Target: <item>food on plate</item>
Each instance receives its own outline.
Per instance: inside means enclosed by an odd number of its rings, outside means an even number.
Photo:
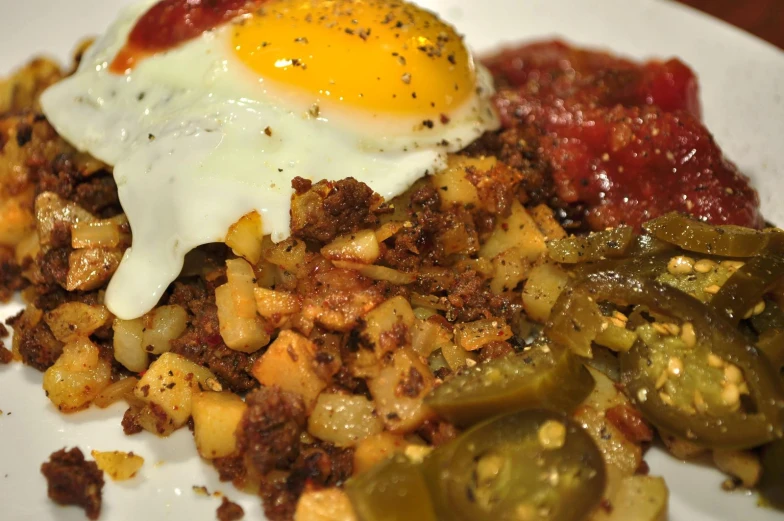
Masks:
[[[220,505],[217,510],[216,514],[218,521],[238,521],[244,518],[244,511],[241,506],[231,501],[224,496]]]
[[[140,456],[136,455],[132,452],[129,453],[121,451],[108,451],[104,452],[93,450],[91,454],[99,468],[105,473],[109,475],[114,481],[123,481],[134,478],[144,462],[144,459]]]
[[[85,510],[85,515],[90,519],[94,520],[99,518],[102,504],[102,491],[104,484],[103,473],[94,461],[86,461],[80,449],[75,447],[69,450],[62,449],[53,453],[48,462],[41,464],[41,471],[46,479],[48,487],[48,496],[55,502],[65,505],[77,505]]]
[[[40,96],[44,113],[58,133],[77,148],[112,166],[121,204],[135,237],[107,288],[106,305],[120,319],[134,319],[151,310],[182,269],[184,255],[196,246],[223,240],[230,225],[252,211],[260,212],[262,231],[277,242],[288,237],[292,178],[300,177],[314,180],[353,177],[387,199],[398,196],[420,177],[445,167],[447,154],[459,150],[499,123],[491,107],[492,83],[484,68],[476,67],[457,33],[434,15],[401,1],[311,2],[282,1],[208,2],[195,8],[196,14],[164,17],[157,11],[188,4],[179,1],[139,3],[123,13],[101,38],[85,52],[78,70]],[[178,38],[194,16],[206,22],[220,8],[227,13],[188,39]]]
[[[602,53],[574,49],[560,42],[545,42],[503,52],[486,61],[501,90],[495,101],[506,127],[519,128],[516,122],[531,124],[543,134],[538,140],[541,155],[549,162],[556,194],[564,202],[584,207],[587,224],[595,231],[624,224],[639,228],[644,221],[672,211],[695,215],[713,224],[733,224],[756,228],[763,227],[758,195],[734,164],[727,160],[700,119],[697,79],[691,70],[678,60],[640,65]]]
[[[13,318],[12,357],[41,371],[47,397],[63,414],[125,402],[124,434],[165,436],[188,426],[200,456],[225,480],[260,497],[269,520],[487,519],[575,521],[658,521],[667,515],[668,489],[663,479],[648,474],[644,453],[657,436],[676,458],[709,457],[734,485],[757,489],[771,505],[781,506],[784,338],[784,233],[764,226],[757,193],[719,148],[702,122],[696,76],[679,60],[641,64],[558,42],[531,43],[476,62],[456,30],[420,7],[396,0],[146,1],[128,8],[96,43],[80,48],[73,71],[40,59],[0,84],[0,279],[4,298],[20,291],[26,308]],[[119,452],[93,453],[97,466],[76,450],[55,453],[43,467],[53,500],[83,505],[89,517],[99,515],[102,469],[115,479],[130,478],[141,469],[142,457]],[[238,520],[243,509],[225,500],[216,515]]]

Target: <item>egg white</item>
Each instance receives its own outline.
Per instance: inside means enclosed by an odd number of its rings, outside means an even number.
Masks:
[[[449,116],[449,122],[428,130],[420,120],[385,117],[350,110],[258,79],[234,56],[226,40],[232,25],[218,28],[172,50],[143,60],[127,75],[112,74],[107,67],[123,45],[136,21],[155,1],[147,0],[126,10],[85,55],[76,74],[48,89],[40,99],[45,115],[60,134],[78,148],[113,166],[120,200],[131,225],[133,240],[106,292],[106,306],[121,319],[137,318],[154,307],[167,287],[181,272],[185,254],[198,245],[223,241],[228,228],[242,216],[256,209],[262,216],[264,232],[277,242],[289,236],[291,181],[296,175],[314,181],[354,177],[388,199],[403,193],[417,179],[444,167],[447,153],[461,149],[489,129],[497,128],[498,122],[489,100],[494,91],[488,74],[479,66],[476,95]]]

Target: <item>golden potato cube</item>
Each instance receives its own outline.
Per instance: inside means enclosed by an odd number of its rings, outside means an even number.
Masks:
[[[70,342],[80,337],[87,337],[107,322],[111,315],[107,308],[102,305],[94,306],[78,302],[66,302],[44,315],[44,320],[56,338],[65,343]]]
[[[258,263],[261,257],[262,251],[263,226],[260,214],[254,210],[244,216],[238,221],[230,226],[225,241],[226,245],[230,247],[235,255],[242,257],[254,265]]]
[[[321,249],[321,254],[326,258],[330,260],[348,261],[366,264],[371,264],[377,260],[380,254],[380,249],[378,240],[374,231],[369,229],[365,229],[338,237]]]
[[[456,155],[449,157],[447,168],[432,175],[430,179],[432,184],[438,191],[442,208],[446,209],[454,204],[479,206],[481,202],[476,187],[466,178],[467,168],[474,168],[482,173],[491,170],[497,162],[494,157],[471,158]]]
[[[187,326],[188,316],[187,312],[182,306],[176,305],[166,305],[157,307],[143,317],[144,331],[142,339],[142,344],[147,352],[157,355],[170,350],[171,348],[170,342],[180,336],[185,330]]]
[[[229,392],[207,392],[194,393],[192,401],[192,412],[194,427],[194,437],[198,452],[204,459],[211,459],[230,456],[236,452],[237,442],[235,433],[247,406],[239,396]]]
[[[377,355],[396,350],[403,345],[410,345],[411,335],[411,329],[415,326],[416,318],[408,300],[401,296],[397,296],[384,302],[368,313],[365,317],[365,326],[363,335],[374,347]],[[400,344],[400,341],[407,339],[410,344]]]
[[[758,484],[762,474],[762,466],[760,460],[759,455],[751,451],[735,450],[725,450],[715,449],[713,452],[713,460],[719,470],[731,476],[739,478],[745,488],[753,488]]]
[[[330,488],[319,490],[306,490],[299,498],[294,516],[294,521],[357,521],[352,505],[347,495],[343,490],[336,488]]]
[[[423,399],[433,387],[434,379],[429,369],[410,349],[403,348],[394,352],[392,364],[380,370],[378,375],[368,380],[368,386],[376,406],[377,413],[384,422],[387,430],[397,433],[405,433],[413,431],[433,415],[432,411],[423,403]]]
[[[366,437],[358,442],[355,448],[353,463],[354,461],[353,471],[355,475],[366,471],[397,453],[403,452],[406,448],[408,443],[403,436],[394,434],[387,432],[382,432]]]
[[[543,323],[549,319],[552,308],[563,290],[569,282],[569,275],[557,265],[547,263],[537,266],[530,272],[522,293],[522,302],[527,315],[533,320]]]
[[[298,297],[290,293],[282,291],[277,291],[258,287],[254,289],[257,311],[264,318],[271,319],[296,313],[300,310],[301,304]]]
[[[69,255],[69,267],[66,279],[66,290],[71,291],[88,291],[96,289],[106,284],[118,267],[123,255],[122,251],[116,248],[92,248],[88,249],[73,250]]]
[[[497,318],[495,319],[483,319],[471,322],[465,322],[457,324],[454,329],[454,335],[455,341],[459,346],[468,351],[472,351],[477,350],[489,343],[497,341],[505,341],[512,337],[513,333],[511,328],[504,319]]]
[[[528,211],[548,241],[551,240],[558,240],[566,238],[568,234],[555,218],[552,208],[551,208],[544,204],[541,204]]]
[[[86,338],[80,338],[63,346],[63,352],[54,364],[44,373],[43,382],[43,387],[49,399],[60,411],[70,413],[88,407],[91,401],[106,387],[111,383],[111,363],[100,356],[100,348]]]
[[[490,288],[493,293],[498,294],[512,290],[522,281],[526,279],[531,269],[531,262],[524,258],[524,256],[520,248],[515,246],[499,254],[492,260],[493,268],[493,276],[490,284]]]
[[[379,433],[383,430],[383,424],[374,412],[374,405],[364,396],[329,393],[322,393],[318,397],[314,408],[308,420],[308,432],[315,437],[332,443],[340,447],[347,447],[355,445],[359,441],[371,435]]]
[[[116,451],[100,452],[94,449],[91,454],[99,468],[110,476],[115,481],[124,481],[135,477],[137,473],[144,463],[144,459],[132,452],[128,453],[120,451]]]
[[[120,228],[121,224],[128,222],[122,213],[120,219],[116,218],[97,220],[93,222],[82,222],[74,223],[72,227],[72,235],[71,244],[74,249],[103,247],[108,248],[118,247],[125,238]]]
[[[497,222],[491,235],[480,249],[480,256],[487,259],[492,259],[501,253],[513,247],[518,247],[524,258],[532,262],[545,253],[547,250],[544,236],[533,219],[527,211],[516,199],[511,206],[511,212],[509,216]]]
[[[252,374],[261,384],[269,387],[276,386],[285,391],[291,392],[301,396],[308,410],[312,410],[318,396],[328,384],[314,370],[314,359],[317,347],[308,339],[291,330],[283,330],[267,350],[254,364],[252,368]]]
[[[272,243],[269,237],[265,236],[263,243],[262,256],[269,263],[291,273],[296,273],[303,263],[307,252],[307,248],[305,242],[291,238],[276,244]]]
[[[134,390],[135,397],[152,407],[153,416],[158,417],[154,425],[142,425],[150,430],[159,434],[169,433],[185,424],[191,416],[193,394],[200,391],[200,385],[209,388],[209,380],[215,381],[215,377],[211,371],[194,363],[179,355],[168,352],[161,355],[149,368],[140,379]]]
[[[142,319],[124,320],[115,318],[113,322],[113,327],[114,333],[113,340],[114,358],[129,370],[135,372],[141,372],[148,368],[149,362],[149,356],[143,345],[144,327]]]
[[[241,259],[234,259],[226,261],[228,283],[216,288],[215,292],[219,323],[221,337],[229,348],[246,353],[252,353],[258,350],[269,342],[270,338],[261,320],[258,316],[254,291],[256,287],[254,270],[246,261]]]
[[[589,517],[590,521],[663,521],[667,520],[668,490],[663,478],[659,477],[637,475],[624,478],[620,483],[616,491],[609,499],[612,509],[598,508],[592,517]]]

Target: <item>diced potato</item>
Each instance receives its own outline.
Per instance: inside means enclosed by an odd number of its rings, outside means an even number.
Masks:
[[[139,419],[144,429],[160,435],[167,435],[185,424],[191,416],[193,394],[200,391],[200,386],[209,388],[210,380],[215,381],[215,377],[211,371],[194,363],[179,355],[169,352],[161,355],[149,368],[140,379],[134,391],[135,397],[145,403],[148,413]]]
[[[750,451],[730,450],[713,450],[713,460],[716,465],[722,472],[739,479],[744,487],[751,488],[755,487],[758,483],[762,474],[762,468],[759,456],[755,453]]]
[[[629,401],[617,388],[614,382],[602,373],[593,369],[589,369],[595,381],[594,390],[578,408],[573,416],[592,437],[603,455],[609,471],[611,466],[619,471],[615,474],[620,478],[632,475],[636,472],[642,460],[642,450],[640,446],[633,443],[605,417],[605,411],[616,406],[629,405]]]
[[[294,521],[357,521],[352,505],[347,495],[343,490],[336,488],[330,488],[319,490],[306,490],[299,498],[294,516]]]
[[[288,239],[277,244],[273,244],[267,235],[265,236],[262,251],[262,257],[268,262],[286,271],[293,273],[297,273],[304,262],[307,251],[305,242],[294,239]]]
[[[149,356],[143,345],[144,327],[142,319],[124,320],[115,318],[113,324],[114,335],[113,340],[114,358],[129,370],[135,372],[141,372],[148,368],[149,362]]]
[[[479,206],[481,202],[476,188],[466,177],[466,168],[474,168],[482,172],[490,170],[495,166],[496,161],[495,157],[471,158],[456,155],[449,157],[447,168],[432,175],[430,179],[432,184],[438,191],[443,210],[455,204]]]
[[[493,276],[490,284],[490,288],[493,293],[498,294],[512,290],[521,282],[527,278],[531,268],[531,263],[524,256],[520,248],[515,246],[499,254],[492,260],[493,270]]]
[[[73,224],[85,222],[92,222],[96,220],[94,216],[73,202],[67,201],[56,194],[52,192],[43,192],[35,199],[35,213],[37,230],[41,246],[49,246],[52,242],[54,232],[57,227],[63,225],[72,226]]]
[[[60,411],[68,413],[77,411],[89,406],[90,402],[105,388],[111,383],[111,364],[100,356],[100,351],[99,347],[86,338],[80,338],[63,346],[63,353],[57,360],[44,374],[43,387],[49,399]]]
[[[381,369],[377,376],[368,380],[368,386],[377,407],[377,412],[384,422],[387,430],[397,433],[411,432],[434,414],[423,402],[423,398],[433,389],[434,379],[428,367],[409,349],[403,348],[394,351],[392,364]]]
[[[231,456],[237,451],[237,441],[235,433],[247,407],[243,400],[238,396],[229,392],[198,392],[193,395],[192,402],[192,412],[194,427],[194,437],[198,452],[203,458],[210,459]]]
[[[361,440],[371,435],[377,434],[383,430],[383,424],[374,412],[374,405],[364,396],[329,393],[322,393],[318,397],[314,408],[308,420],[308,432],[315,437],[342,447],[354,446]]]
[[[398,296],[386,301],[368,313],[365,317],[365,326],[363,335],[375,349],[378,356],[386,352],[395,350],[410,343],[411,336],[410,332],[415,323],[416,319],[409,303],[404,297]]]
[[[353,471],[355,475],[359,474],[366,471],[397,453],[403,452],[409,444],[403,436],[394,434],[387,432],[381,432],[367,437],[358,442],[355,448],[353,463],[354,461]]]
[[[252,211],[244,216],[230,227],[225,240],[226,245],[230,247],[235,255],[242,257],[254,265],[258,263],[262,254],[263,223],[260,214],[256,211]]]
[[[111,315],[107,308],[102,305],[94,306],[78,302],[66,302],[44,315],[44,320],[56,338],[65,343],[70,342],[79,337],[87,337],[107,322]]]
[[[553,210],[545,204],[541,204],[529,210],[531,216],[548,241],[551,240],[557,240],[566,238],[568,234],[558,222],[553,215]]]
[[[143,465],[144,459],[132,452],[128,453],[119,451],[100,452],[94,449],[91,453],[99,469],[106,473],[115,481],[123,481],[134,478]]]
[[[416,274],[401,271],[384,266],[363,264],[351,261],[343,261],[337,260],[332,262],[338,268],[355,270],[365,277],[375,280],[384,281],[397,285],[405,285],[410,284],[416,281]]]
[[[451,343],[452,337],[452,332],[436,320],[423,320],[417,319],[411,331],[412,337],[412,349],[419,355],[423,357],[428,357],[433,351]],[[416,309],[414,312],[416,316]],[[416,308],[421,310],[422,308]]]
[[[511,206],[511,214],[507,217],[498,221],[491,235],[480,250],[480,256],[486,259],[492,259],[501,253],[513,247],[519,247],[524,259],[534,261],[547,252],[544,236],[533,219],[522,205],[516,199]]]
[[[636,475],[627,477],[621,481],[619,487],[609,500],[611,509],[598,508],[589,521],[667,521],[668,490],[663,479],[659,477]]]
[[[369,229],[364,229],[356,232],[338,237],[321,249],[321,254],[329,260],[348,261],[364,264],[371,264],[377,260],[380,254],[380,247],[374,231]]]
[[[706,453],[707,449],[687,440],[663,433],[661,437],[664,444],[667,449],[675,458],[683,460],[688,460],[696,458]]]
[[[456,254],[467,255],[471,255],[477,252],[479,245],[479,239],[478,234],[472,222],[458,221],[442,232],[439,238],[445,255],[451,255]]]
[[[468,364],[468,352],[463,347],[449,342],[441,347],[441,353],[450,369],[454,371]]]
[[[527,315],[533,320],[544,323],[549,319],[552,308],[563,290],[569,282],[569,275],[555,264],[543,264],[533,268],[523,289],[522,297],[523,305]]]
[[[256,299],[254,295],[255,283],[255,275],[252,268],[244,259],[234,259],[226,261],[228,283],[216,288],[215,295],[221,336],[228,347],[237,351],[252,353],[269,343],[270,337],[257,313]]]
[[[185,330],[187,326],[188,316],[187,312],[181,305],[167,305],[158,307],[142,317],[142,321],[144,329],[142,340],[142,344],[146,351],[152,354],[158,355],[164,352],[168,352],[171,348],[170,342],[180,336]]]
[[[391,222],[387,222],[383,224],[375,230],[376,237],[378,242],[380,243],[395,235],[399,231],[404,227],[403,222],[397,222],[393,221]]]
[[[483,319],[471,322],[460,323],[454,327],[454,335],[455,341],[459,346],[468,351],[473,351],[481,348],[491,342],[507,340],[513,336],[512,328],[501,318],[495,318],[493,319]]]
[[[119,401],[125,399],[128,395],[132,395],[134,389],[139,379],[135,377],[126,377],[111,384],[102,390],[92,402],[99,408],[106,408]]]
[[[118,267],[123,254],[118,248],[91,248],[72,251],[69,255],[69,268],[66,280],[66,290],[71,291],[88,291],[96,289],[107,283]]]
[[[266,288],[256,287],[254,290],[257,312],[263,317],[267,319],[273,319],[279,317],[284,317],[298,312],[301,307],[300,299],[296,296],[288,292],[271,290]]]
[[[72,225],[71,244],[74,249],[88,248],[114,248],[127,245],[130,241],[130,236],[122,231],[121,227],[128,222],[124,214],[120,214],[119,216],[107,219],[97,220],[90,222],[77,222]]]
[[[269,387],[276,386],[283,390],[297,394],[302,397],[307,409],[311,410],[315,404],[318,396],[327,384],[314,369],[316,347],[311,341],[291,330],[283,330],[267,350],[254,364],[252,368],[252,374],[261,384]]]
[[[411,304],[415,306],[425,308],[431,310],[447,311],[448,309],[446,298],[440,298],[433,295],[424,295],[413,292],[412,291],[410,299]]]

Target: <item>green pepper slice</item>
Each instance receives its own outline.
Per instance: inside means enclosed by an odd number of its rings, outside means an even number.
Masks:
[[[762,475],[758,487],[761,495],[769,505],[780,510],[784,510],[784,440],[777,440],[768,445],[763,449],[762,458]]]
[[[714,226],[677,213],[670,213],[645,223],[643,226],[650,234],[659,239],[676,245],[685,250],[700,253],[725,257],[752,257],[764,251],[772,234],[743,227],[727,225],[723,226]]]
[[[464,370],[434,390],[425,402],[441,416],[458,425],[469,426],[496,415],[532,408],[543,408],[568,413],[581,403],[594,387],[594,380],[580,360],[566,349],[555,349],[545,345],[537,345],[525,351],[489,361]]]
[[[727,315],[733,324],[739,323],[747,311],[755,306],[778,282],[784,278],[784,255],[773,252],[768,252],[749,260],[728,279],[711,301],[711,306]],[[777,237],[775,241],[777,244],[781,240]]]
[[[657,384],[660,374],[651,372],[652,354],[657,354],[657,348],[639,340],[629,352],[620,354],[622,378],[627,394],[646,418],[660,429],[712,448],[747,448],[761,445],[780,436],[784,417],[784,389],[781,380],[767,358],[763,355],[721,314],[675,288],[651,280],[613,271],[591,273],[569,291],[564,291],[554,309],[574,309],[582,303],[610,302],[620,305],[644,306],[651,312],[673,318],[684,324],[689,322],[693,328],[695,349],[700,349],[739,369],[744,377],[749,396],[757,409],[751,411],[733,410],[707,411],[693,413],[668,403],[658,392]],[[596,324],[589,322],[574,324],[566,320],[553,326],[573,330],[560,332],[563,336],[579,343],[591,340],[581,335],[582,331],[598,329]]]
[[[346,482],[345,488],[359,521],[437,521],[434,508],[431,500],[421,466],[410,462],[404,455],[397,455]]]
[[[569,264],[598,260],[609,257],[618,257],[623,255],[629,247],[634,237],[633,228],[625,226],[592,233],[586,236],[573,236],[560,240],[552,241],[547,244],[548,253],[551,259],[557,262]]]
[[[424,463],[439,518],[457,521],[516,521],[522,519],[541,521],[577,521],[586,519],[601,500],[606,484],[605,466],[601,453],[589,435],[576,423],[562,414],[541,410],[529,410],[491,419],[472,428],[451,443],[434,451]]]

